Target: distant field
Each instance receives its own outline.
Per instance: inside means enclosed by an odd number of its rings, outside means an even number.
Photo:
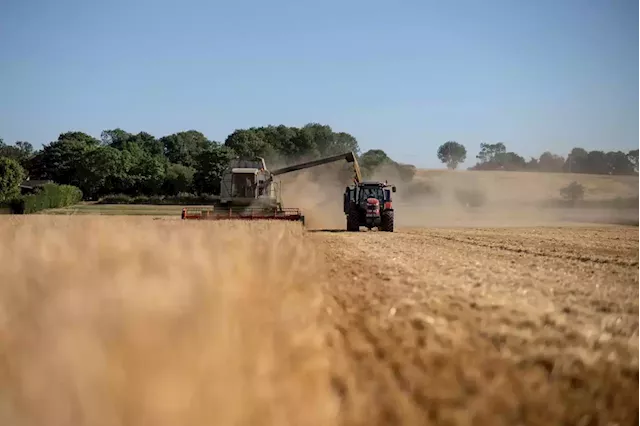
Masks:
[[[428,181],[436,187],[445,188],[451,185],[469,186],[484,190],[491,199],[497,200],[501,199],[535,201],[541,201],[553,198],[558,198],[560,189],[575,181],[583,185],[586,191],[585,200],[612,200],[618,198],[638,197],[638,176],[625,176],[593,175],[566,173],[543,173],[521,172],[493,171],[489,172],[432,170],[418,170],[416,176],[418,180]]]

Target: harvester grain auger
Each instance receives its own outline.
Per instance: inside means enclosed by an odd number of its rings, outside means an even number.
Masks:
[[[232,161],[223,174],[221,181],[221,193],[218,201],[213,207],[206,209],[183,208],[182,213],[182,219],[211,220],[273,220],[300,221],[304,225],[304,216],[300,208],[284,208],[282,203],[280,182],[274,182],[273,177],[300,170],[343,160],[353,164],[354,172],[353,182],[361,182],[361,175],[356,156],[352,151],[337,155],[269,171],[266,166],[264,159],[260,158],[254,161],[238,159]]]

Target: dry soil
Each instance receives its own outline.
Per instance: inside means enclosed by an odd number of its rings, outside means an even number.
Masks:
[[[334,358],[334,386],[341,397],[343,424],[446,424],[467,425],[638,424],[638,228],[555,228],[463,229],[405,230],[390,235],[376,232],[358,234],[342,233],[314,235],[329,264],[327,321],[334,325],[330,340]]]

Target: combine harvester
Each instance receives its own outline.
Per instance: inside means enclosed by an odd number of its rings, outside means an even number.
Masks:
[[[232,161],[223,174],[221,181],[221,194],[218,202],[211,209],[191,209],[183,208],[182,213],[182,219],[209,220],[273,220],[300,221],[304,225],[304,214],[299,208],[284,208],[281,198],[281,183],[274,181],[274,177],[296,171],[343,160],[353,164],[355,182],[361,182],[361,176],[356,157],[353,152],[346,153],[282,168],[272,171],[267,169],[264,159],[260,158],[254,161],[238,159]]]

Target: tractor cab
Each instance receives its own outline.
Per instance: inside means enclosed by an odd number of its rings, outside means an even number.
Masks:
[[[392,198],[391,193],[396,191],[395,185],[390,185],[386,182],[370,181],[365,181],[352,186],[346,187],[343,198],[344,207],[344,212],[347,217],[347,230],[351,231],[355,231],[361,226],[365,226],[370,229],[374,227],[384,231],[393,231],[393,215]]]
[[[385,200],[385,194],[383,190],[380,186],[363,186],[359,192],[358,203],[361,204],[366,203],[368,199],[377,199],[382,205]]]
[[[387,202],[391,202],[391,192],[396,190],[395,186],[389,187],[382,183],[374,182],[366,182],[359,186],[358,196],[358,200],[357,200],[360,204],[366,202],[367,199],[372,198],[377,199],[380,203],[382,205]]]
[[[374,198],[378,200],[380,204],[384,206],[387,203],[391,203],[392,199],[391,193],[396,191],[395,185],[388,185],[387,182],[365,181],[351,187],[346,187],[344,195],[344,201],[345,215],[348,211],[348,207],[351,202],[354,202],[359,205],[365,205],[367,199]]]

